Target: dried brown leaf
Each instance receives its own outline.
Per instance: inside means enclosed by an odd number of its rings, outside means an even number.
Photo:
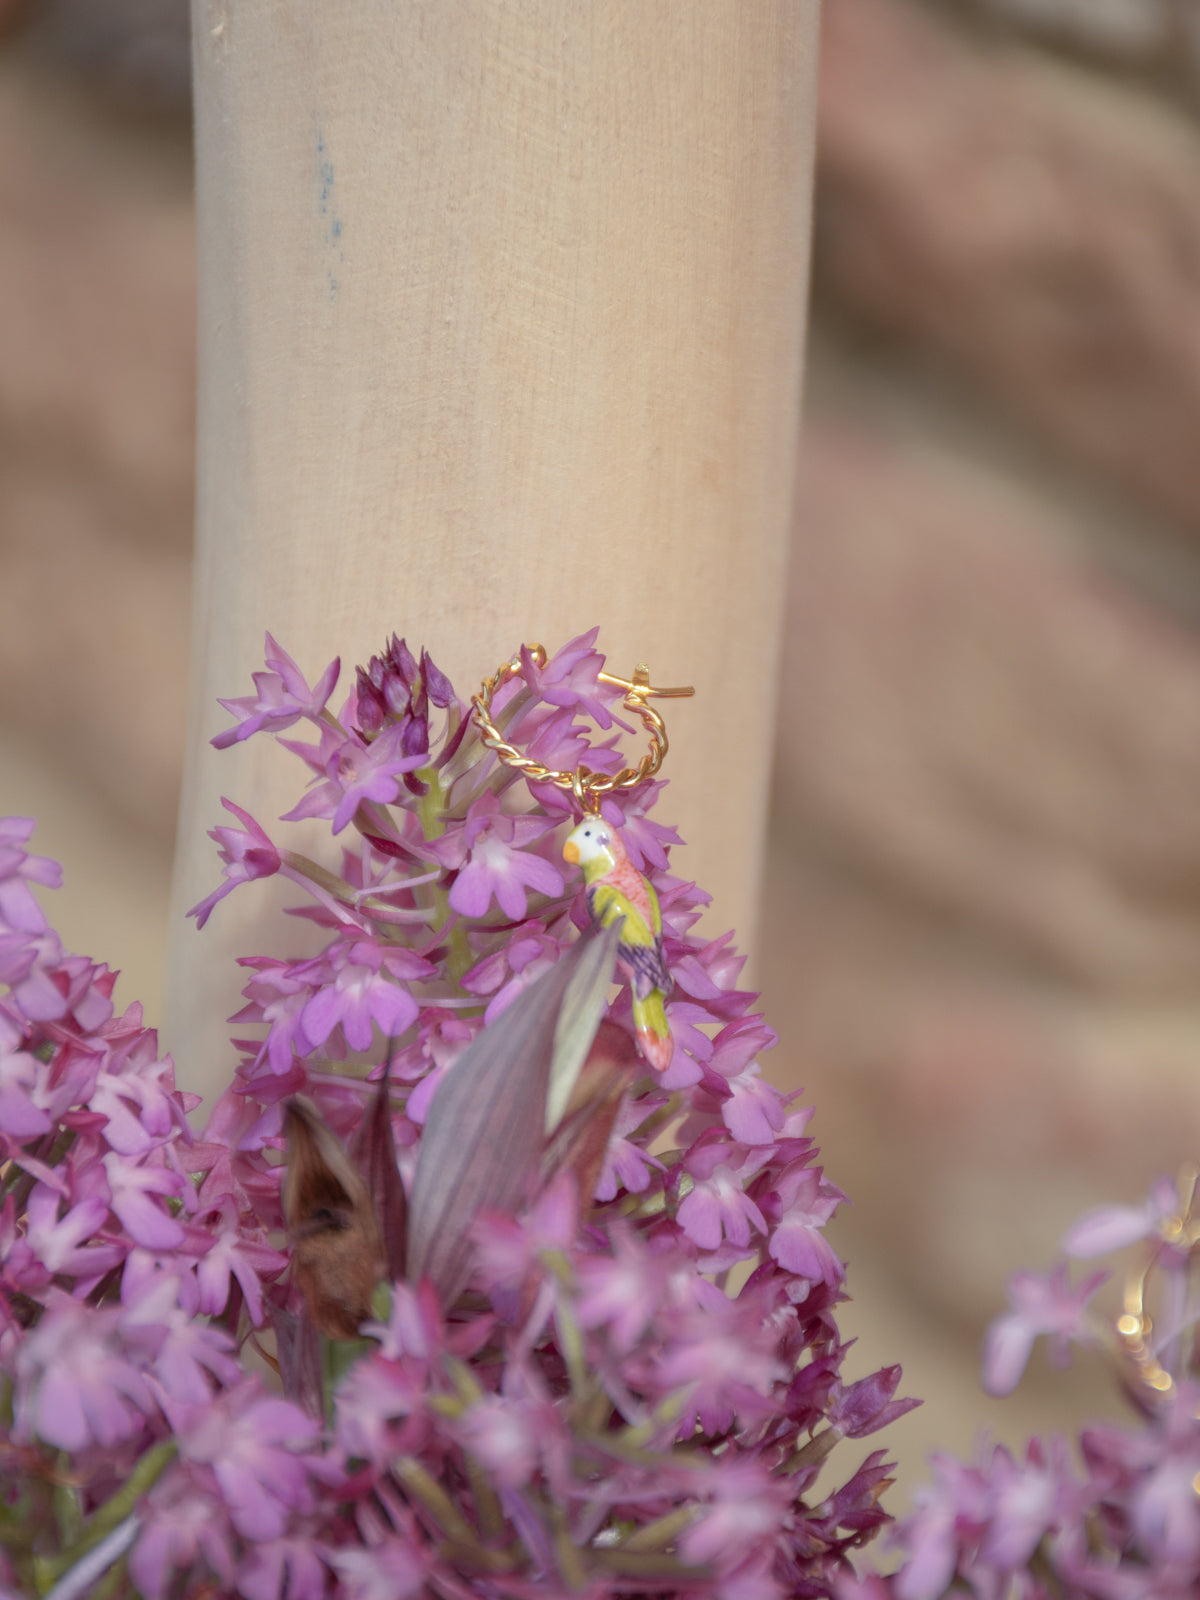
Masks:
[[[390,1282],[404,1277],[406,1247],[407,1202],[397,1163],[390,1103],[390,1059],[385,1066],[368,1109],[351,1143],[350,1157],[374,1201],[377,1225],[382,1242],[386,1278]]]
[[[333,1339],[356,1338],[360,1324],[370,1316],[372,1293],[384,1270],[384,1258],[372,1197],[336,1135],[328,1128],[313,1103],[295,1096],[286,1102],[284,1126],[287,1164],[283,1188],[283,1207],[292,1248],[293,1277],[304,1298],[310,1319],[318,1330]]]
[[[279,1371],[284,1397],[299,1405],[312,1416],[320,1418],[324,1415],[324,1398],[319,1337],[317,1329],[308,1317],[301,1318],[282,1308],[268,1305],[268,1313],[275,1336]]]

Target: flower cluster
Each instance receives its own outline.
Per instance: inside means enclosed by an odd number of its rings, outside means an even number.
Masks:
[[[32,822],[0,821],[0,977],[8,988],[0,1003],[0,1186],[0,1368],[5,1384],[0,1479],[0,1593],[42,1593],[108,1539],[116,1555],[127,1549],[130,1580],[146,1595],[166,1593],[169,1573],[205,1554],[215,1575],[233,1580],[230,1534],[239,1527],[279,1534],[312,1500],[305,1461],[320,1431],[310,1416],[265,1390],[237,1358],[239,1324],[262,1321],[263,1278],[277,1278],[287,1263],[226,1184],[200,1185],[195,1177],[200,1150],[186,1119],[198,1098],[175,1091],[172,1068],[136,1005],[117,1017],[111,1002],[115,973],[63,950],[29,886],[60,884],[57,864],[26,852]],[[87,1593],[77,1581],[61,1593]],[[133,1504],[155,1507],[133,1518]]]
[[[1107,1207],[1083,1217],[1062,1241],[1066,1255],[1080,1261],[1136,1247],[1139,1262],[1124,1280],[1121,1310],[1114,1319],[1103,1315],[1093,1301],[1108,1272],[1090,1273],[1073,1288],[1065,1261],[1043,1276],[1025,1272],[1012,1279],[1010,1309],[990,1328],[984,1354],[984,1384],[993,1394],[1007,1394],[1017,1385],[1037,1337],[1049,1337],[1051,1359],[1061,1366],[1074,1345],[1107,1352],[1121,1388],[1139,1418],[1134,1428],[1094,1424],[1079,1435],[1076,1461],[1062,1438],[1030,1440],[1022,1461],[1002,1447],[982,1447],[972,1464],[935,1456],[933,1483],[919,1493],[916,1511],[897,1533],[906,1558],[896,1575],[841,1579],[838,1600],[936,1600],[943,1595],[1016,1596],[1029,1600],[1187,1600],[1200,1592],[1200,1221],[1193,1214],[1196,1173],[1178,1185],[1160,1179],[1140,1207]]]
[[[833,1477],[832,1447],[871,1434],[916,1402],[895,1399],[899,1368],[845,1381],[835,1313],[845,1274],[822,1229],[843,1197],[823,1176],[803,1111],[763,1079],[758,1059],[776,1040],[737,981],[741,963],[731,941],[695,931],[705,894],[669,871],[675,832],[650,816],[662,785],[652,781],[606,796],[603,812],[661,904],[674,1053],[667,1072],[651,1073],[633,1046],[629,987],[601,984],[573,1100],[553,1113],[532,1074],[534,1022],[562,1055],[565,977],[589,945],[587,903],[560,856],[573,817],[569,792],[525,780],[494,757],[444,675],[397,640],[365,668],[335,716],[336,662],[313,687],[270,638],[266,666],[217,745],[310,724],[312,741],[279,740],[307,766],[311,783],[285,820],[323,819],[342,840],[336,866],[277,845],[253,817],[226,801],[236,825],[215,829],[225,880],[194,912],[200,925],[239,883],[277,874],[302,887],[324,947],[300,958],[248,957],[238,1069],[200,1135],[137,1009],[113,1019],[107,970],[61,953],[26,884],[56,882],[54,866],[24,853],[27,824],[0,836],[0,1127],[7,1160],[0,1228],[0,1366],[11,1389],[0,1466],[7,1583],[66,1599],[98,1582],[154,1600],[191,1592],[272,1600],[383,1596],[698,1595],[727,1600],[828,1595],[857,1548],[889,1520],[878,1502],[889,1470],[877,1449]],[[621,691],[599,678],[604,659],[586,634],[548,660],[528,650],[491,707],[504,738],[549,768],[621,771]],[[482,1110],[470,1160],[455,1152],[455,1091],[508,1033],[525,1041]],[[374,1217],[364,1174],[369,1140],[386,1150]],[[515,1151],[531,1154],[518,1202],[499,1199]],[[352,1242],[368,1269],[366,1322],[357,1297]],[[281,1371],[282,1398],[251,1372]]]

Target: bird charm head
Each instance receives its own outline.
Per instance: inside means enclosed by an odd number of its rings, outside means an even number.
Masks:
[[[588,880],[598,873],[607,873],[627,859],[625,850],[616,829],[597,815],[586,815],[564,842],[563,857],[569,863],[582,866]]]

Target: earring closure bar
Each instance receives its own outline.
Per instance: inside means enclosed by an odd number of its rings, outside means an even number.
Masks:
[[[673,687],[651,687],[649,683],[649,669],[645,663],[640,663],[635,667],[632,680],[625,680],[615,675],[602,671],[598,675],[599,680],[625,689],[628,698],[635,696],[639,698],[683,698],[695,696],[695,690],[693,686]]]

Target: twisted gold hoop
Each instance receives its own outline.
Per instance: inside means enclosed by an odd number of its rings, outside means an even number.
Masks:
[[[492,702],[496,692],[521,672],[522,658],[520,653],[482,682],[480,691],[471,698],[472,711],[483,745],[494,752],[502,763],[523,774],[529,782],[545,782],[572,792],[582,811],[597,812],[602,795],[637,786],[657,774],[670,747],[663,719],[655,709],[646,703],[648,698],[680,698],[693,696],[694,687],[655,688],[650,685],[648,666],[638,663],[630,681],[602,671],[598,675],[600,681],[625,689],[624,707],[639,716],[650,737],[650,749],[636,767],[626,767],[612,775],[599,774],[583,766],[572,771],[550,768],[523,754],[503,738],[491,717]],[[529,652],[538,667],[545,667],[548,655],[542,645],[531,645]]]

